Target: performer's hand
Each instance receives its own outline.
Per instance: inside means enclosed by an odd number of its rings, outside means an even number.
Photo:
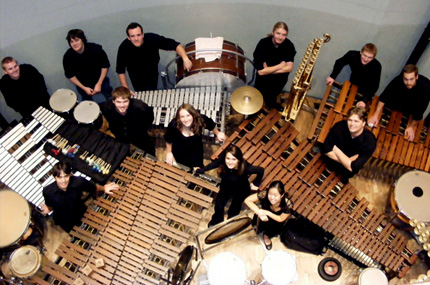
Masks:
[[[119,189],[119,185],[116,184],[112,182],[111,183],[105,184],[104,187],[104,192],[109,195],[110,195],[115,191]]]
[[[379,122],[377,114],[374,114],[373,116],[369,118],[368,123],[368,124],[371,128],[376,127],[377,127]]]
[[[354,160],[358,159],[359,155],[357,154],[350,157],[351,162],[356,161]]]
[[[166,156],[166,163],[170,165],[174,165],[173,164],[175,160],[172,152],[168,152]]]
[[[191,70],[193,65],[190,59],[188,58],[184,60],[183,59],[184,65],[184,69],[188,71],[190,71]]]
[[[222,142],[226,140],[226,136],[224,132],[218,132],[217,137],[218,140]]]
[[[98,83],[94,86],[93,93],[93,95],[97,94],[101,92],[101,87],[102,85]]]
[[[90,96],[94,95],[94,91],[93,89],[88,87],[84,87],[83,89],[86,94]]]
[[[250,185],[250,189],[253,191],[258,191],[259,187],[254,185],[252,182]]]
[[[415,137],[415,133],[416,129],[414,127],[410,126],[408,126],[405,131],[405,136],[409,141],[413,141]]]
[[[326,85],[330,85],[331,86],[335,80],[333,78],[329,77],[327,77],[326,81]]]
[[[42,214],[46,215],[50,213],[51,212],[47,206],[47,205],[43,203],[39,205],[40,210]]]
[[[359,101],[356,105],[356,107],[361,108],[365,108],[366,106],[366,105],[363,101]]]

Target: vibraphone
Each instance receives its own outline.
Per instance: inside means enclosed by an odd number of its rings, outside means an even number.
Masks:
[[[31,203],[38,205],[44,201],[42,191],[44,186],[55,180],[47,174],[58,160],[45,154],[43,148],[46,141],[46,136],[50,133],[54,133],[64,122],[63,118],[40,106],[32,115],[33,119],[26,124],[20,123],[13,128],[0,138],[0,160],[2,163],[0,167],[0,180],[11,189],[17,192]]]
[[[430,160],[429,156],[430,142],[430,135],[422,119],[419,123],[416,132],[414,141],[409,141],[403,136],[407,125],[412,119],[404,117],[401,112],[394,111],[384,108],[378,127],[371,129],[377,138],[377,147],[368,166],[381,166],[382,163],[385,168],[397,168],[401,167],[403,172],[414,168],[428,172],[430,169]],[[356,86],[347,81],[340,88],[333,86],[328,86],[322,101],[309,135],[308,139],[316,139],[319,143],[324,141],[331,127],[337,122],[343,119],[346,115],[349,109],[355,105],[357,90]],[[369,117],[373,115],[379,100],[379,96],[374,96],[369,112]]]
[[[343,185],[336,173],[328,171],[323,161],[320,153],[313,152],[314,144],[306,140],[300,142],[297,138],[298,132],[290,123],[285,121],[278,112],[273,110],[266,115],[259,115],[252,120],[243,122],[235,133],[217,151],[211,158],[214,159],[231,144],[240,147],[246,160],[252,164],[264,167],[266,175],[259,188],[264,190],[273,180],[279,180],[284,183],[293,203],[293,210],[319,226],[334,236],[330,244],[354,260],[368,266],[375,266],[382,267],[391,272],[395,272],[400,277],[404,276],[417,257],[406,245],[407,241],[403,236],[394,232],[394,227],[384,219],[385,217],[376,211],[369,208],[369,202],[364,198],[359,198],[357,189],[350,184]]]
[[[170,264],[176,260],[179,254],[195,231],[202,218],[202,210],[211,206],[213,192],[217,192],[216,181],[211,181],[209,176],[196,177],[159,161],[155,162],[135,154],[131,157],[127,157],[113,176],[115,182],[121,185],[120,189],[110,196],[104,195],[93,201],[95,207],[88,209],[83,218],[81,227],[76,227],[71,231],[72,241],[67,239],[58,248],[56,252],[63,260],[58,264],[50,262],[43,266],[42,271],[50,275],[46,280],[38,279],[39,284],[77,284],[82,281],[88,284],[159,284],[166,274]],[[97,268],[96,263],[101,257],[104,261],[104,267]]]
[[[184,88],[164,90],[155,90],[140,92],[137,93],[137,98],[143,101],[154,108],[154,125],[157,126],[166,128],[171,120],[175,117],[177,109],[181,104],[186,103],[193,105],[195,109],[199,110],[201,114],[205,115],[212,119],[216,123],[219,130],[224,132],[225,126],[225,118],[229,115],[228,94],[219,87],[197,87],[195,88]]]

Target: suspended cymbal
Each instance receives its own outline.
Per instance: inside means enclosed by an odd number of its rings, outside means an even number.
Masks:
[[[253,114],[257,112],[262,108],[263,104],[263,96],[256,88],[248,86],[244,86],[239,88],[234,91],[231,97],[231,104],[234,109],[239,113],[244,115],[248,115]]]

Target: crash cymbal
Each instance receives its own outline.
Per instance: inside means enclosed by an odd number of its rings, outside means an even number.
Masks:
[[[248,115],[253,114],[257,112],[262,108],[263,104],[263,96],[256,88],[248,86],[244,86],[239,88],[234,91],[231,97],[231,104],[234,109],[239,113],[244,115]]]

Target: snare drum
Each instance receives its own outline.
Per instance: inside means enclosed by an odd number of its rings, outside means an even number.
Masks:
[[[229,89],[235,89],[246,84],[245,64],[244,51],[237,44],[224,40],[223,44],[221,57],[218,59],[207,63],[204,58],[196,59],[196,47],[195,42],[188,43],[185,47],[185,50],[188,54],[190,51],[189,57],[193,65],[192,69],[188,73],[184,68],[182,59],[177,60],[177,72],[176,77],[177,87],[188,87],[211,86],[221,86],[226,87]]]
[[[8,261],[4,263],[1,267],[2,271],[6,278],[15,277],[29,279],[33,276],[40,270],[42,263],[42,256],[38,249],[33,246],[28,245],[19,248],[14,251],[11,255]]]
[[[6,247],[16,243],[20,240],[24,233],[26,233],[29,227],[30,223],[30,216],[31,212],[30,207],[28,203],[24,198],[14,191],[10,190],[1,190],[0,193],[0,248]]]
[[[96,128],[100,128],[102,124],[102,118],[99,105],[95,102],[86,100],[88,101],[83,101],[78,104],[75,109],[73,114],[75,119],[78,123],[85,124],[93,124]]]
[[[230,252],[224,252],[215,256],[211,261],[209,266],[208,275],[208,280],[211,285],[243,285],[246,280],[246,266],[244,262],[236,255]]]
[[[422,171],[413,170],[402,175],[396,183],[391,192],[390,202],[393,209],[397,214],[398,218],[403,222],[408,223],[410,219],[415,219],[424,222],[430,222],[430,212],[428,208],[430,204],[430,174]]]
[[[76,93],[69,89],[59,89],[53,93],[49,100],[49,104],[50,106],[55,112],[60,113],[69,113],[69,111],[73,109],[77,102],[77,97]]]
[[[262,265],[262,274],[264,278],[269,284],[276,285],[285,285],[297,280],[297,272],[296,261],[294,256],[284,251],[279,250],[270,252],[264,259]]]

